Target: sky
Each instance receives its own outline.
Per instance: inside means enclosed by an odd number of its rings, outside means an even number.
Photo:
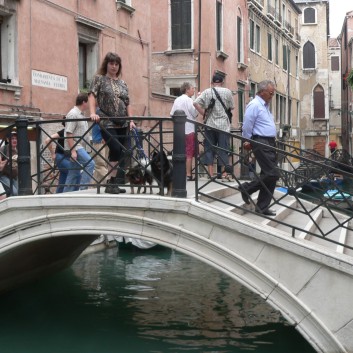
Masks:
[[[353,1],[351,0],[329,0],[330,22],[330,36],[333,38],[337,37],[340,33],[342,28],[343,23],[346,12],[351,11],[353,11]]]

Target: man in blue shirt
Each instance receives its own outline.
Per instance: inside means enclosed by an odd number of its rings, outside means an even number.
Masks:
[[[266,215],[273,216],[277,213],[268,208],[271,202],[276,183],[279,178],[279,174],[277,169],[276,152],[272,147],[276,147],[276,128],[273,116],[269,109],[269,105],[275,92],[275,85],[272,81],[264,80],[258,84],[258,91],[256,97],[248,104],[245,114],[242,135],[244,138],[253,140],[254,142],[245,141],[243,145],[244,149],[249,150],[253,147],[253,152],[258,163],[261,169],[260,177],[248,183],[243,183],[241,189],[242,197],[245,203],[250,204],[249,197],[252,193],[259,191],[256,207],[256,212]],[[271,147],[267,149],[265,145]]]

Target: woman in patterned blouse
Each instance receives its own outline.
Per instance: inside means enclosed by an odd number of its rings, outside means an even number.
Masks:
[[[109,160],[111,169],[109,173],[111,177],[107,182],[106,193],[119,194],[127,191],[119,187],[119,183],[121,185],[125,184],[125,176],[124,167],[125,163],[124,156],[124,148],[129,130],[135,127],[133,120],[120,119],[132,116],[127,84],[120,77],[122,69],[121,59],[117,54],[109,52],[106,55],[100,67],[91,84],[89,95],[89,100],[90,116],[92,120],[103,118],[101,123],[102,129],[102,136],[109,148]]]

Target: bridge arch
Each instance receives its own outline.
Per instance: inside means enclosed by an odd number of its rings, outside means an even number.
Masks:
[[[294,325],[304,337],[319,352],[351,352],[350,334],[352,327],[353,312],[350,297],[352,290],[353,262],[347,256],[329,253],[326,249],[314,249],[304,240],[296,240],[281,232],[268,227],[250,223],[237,215],[230,215],[192,200],[150,196],[75,195],[71,196],[48,195],[42,196],[9,198],[0,204],[0,267],[26,254],[26,250],[43,249],[41,267],[47,261],[54,261],[46,265],[55,269],[71,263],[90,242],[101,234],[124,235],[151,241],[179,251],[205,262],[241,283],[262,297],[272,306],[281,312],[290,324]],[[0,287],[11,284],[8,276],[4,279],[4,271],[0,272]],[[69,256],[62,258],[55,257],[55,252],[63,253],[62,247],[68,249]],[[324,285],[326,291],[324,295],[318,292]],[[327,278],[333,282],[327,287]],[[338,317],[333,319],[334,309]]]

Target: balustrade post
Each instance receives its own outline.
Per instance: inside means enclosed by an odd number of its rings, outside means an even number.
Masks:
[[[183,110],[176,110],[172,117],[174,125],[173,138],[173,154],[172,158],[173,164],[173,183],[172,196],[182,198],[186,198],[187,194],[186,185],[186,163],[185,140],[185,131],[186,115]]]
[[[28,128],[28,118],[21,116],[16,119],[17,136],[18,144],[17,142],[18,156],[18,183],[19,187],[18,194],[20,196],[33,194],[32,188],[31,173],[31,162],[30,149],[27,126]]]

